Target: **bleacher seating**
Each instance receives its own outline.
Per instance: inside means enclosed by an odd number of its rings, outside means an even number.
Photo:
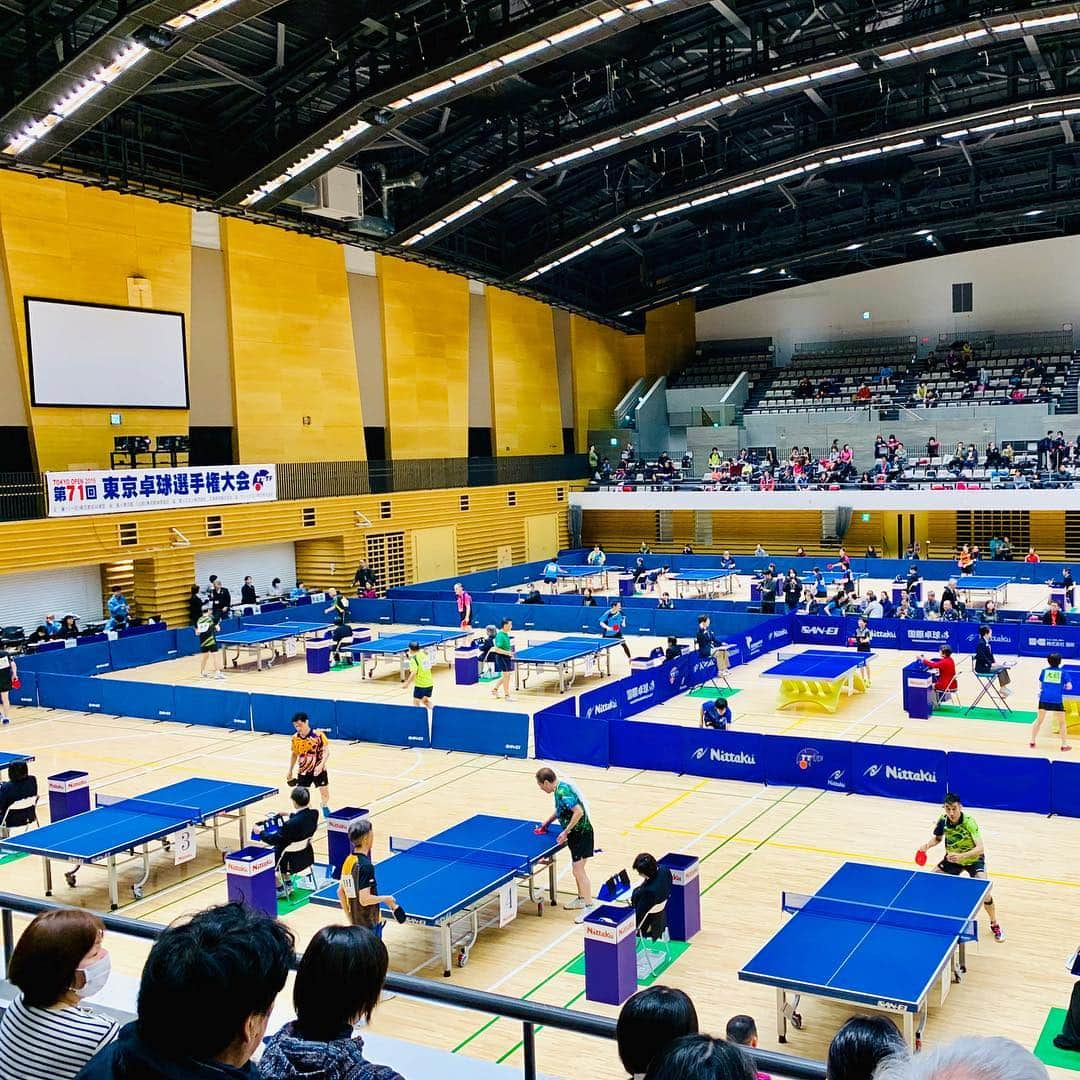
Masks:
[[[948,349],[935,352],[919,364],[913,374],[911,402],[919,405],[914,392],[921,383],[934,392],[933,403],[934,407],[965,406],[981,404],[1010,404],[1013,390],[1020,389],[1023,403],[1060,403],[1066,395],[1074,359],[1071,353],[1034,354],[1008,350],[975,347],[966,361],[951,363]]]
[[[858,346],[857,342],[843,343],[810,353],[796,353],[788,366],[779,370],[773,379],[751,396],[745,412],[809,411],[851,409],[856,391],[865,382],[873,395],[867,405],[888,405],[905,399],[914,354],[911,345]],[[880,383],[880,371],[887,366],[894,372],[888,386]],[[808,380],[810,394],[799,391],[808,385],[804,380]]]
[[[668,388],[682,388],[730,385],[744,370],[748,373],[751,390],[772,370],[773,356],[765,351],[745,352],[731,352],[722,350],[723,343],[704,341],[699,344],[694,355],[681,371],[669,378]]]

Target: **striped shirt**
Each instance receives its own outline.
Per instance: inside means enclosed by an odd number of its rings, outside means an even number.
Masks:
[[[43,1076],[55,1080],[73,1080],[87,1062],[103,1047],[116,1038],[119,1029],[116,1022],[85,1007],[66,1004],[45,1008],[24,1005],[21,995],[7,1007],[0,1019],[0,1080],[42,1080]]]

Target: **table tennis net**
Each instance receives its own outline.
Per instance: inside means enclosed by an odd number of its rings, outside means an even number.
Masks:
[[[520,870],[528,866],[529,858],[519,853],[503,852],[492,849],[477,849],[431,841],[390,837],[390,852],[405,852],[420,857],[448,863],[454,862],[485,866],[502,870]]]
[[[175,819],[179,822],[193,822],[201,820],[202,814],[198,808],[140,798],[98,794],[95,799],[97,808],[110,807],[127,812]]]
[[[801,911],[812,915],[918,931],[966,940],[973,940],[977,937],[976,919],[970,919],[841,899],[812,895],[784,892],[782,901],[783,911],[794,914]]]

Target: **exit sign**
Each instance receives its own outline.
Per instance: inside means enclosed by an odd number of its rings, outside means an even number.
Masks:
[[[865,513],[865,512],[861,514],[861,521],[865,523],[870,521],[871,517],[870,513]]]

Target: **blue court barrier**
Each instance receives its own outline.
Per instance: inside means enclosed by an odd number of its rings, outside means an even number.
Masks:
[[[993,809],[1024,811],[1046,814],[1051,813],[1051,773],[1049,760],[1042,759],[956,752],[948,752],[947,757],[948,782],[950,790],[963,794],[963,801],[968,805]]]
[[[608,768],[610,755],[609,744],[609,726],[606,720],[595,718],[586,723],[579,720],[574,700],[564,700],[535,713],[533,719],[534,743],[534,757],[538,759],[571,762]]]
[[[350,599],[349,604],[350,621],[357,623],[368,623],[372,624],[387,623],[393,621],[393,604],[390,600],[376,599]]]
[[[1021,656],[1030,656],[1045,657],[1051,653],[1059,653],[1066,661],[1076,659],[1080,654],[1080,627],[1069,626],[1061,627],[1053,627],[1037,623],[1024,625],[1016,629],[1019,637],[1019,651]],[[995,628],[995,651],[997,634]]]
[[[1080,817],[1080,763],[1075,762],[1055,761],[1051,763],[1051,812],[1065,816]]]
[[[193,628],[188,627],[179,629],[175,632],[177,653],[178,656],[190,656],[199,653],[199,645],[198,638]]]
[[[621,706],[622,696],[619,690],[618,682],[612,682],[580,695],[577,699],[579,716],[588,721],[601,718],[616,719],[621,718]]]
[[[100,712],[99,687],[103,681],[87,675],[64,675],[51,672],[38,672],[37,677],[39,702],[42,707],[84,712]]]
[[[947,754],[943,751],[877,744],[853,743],[851,747],[852,790],[860,794],[928,802],[941,803],[948,790]]]
[[[102,678],[92,680],[97,690],[96,699],[97,711],[114,716],[128,716],[154,720],[172,720],[177,718],[175,712],[174,689],[173,685]]]
[[[426,710],[422,707],[344,700],[336,702],[337,737],[344,739],[407,747],[425,747],[430,746]]]
[[[504,713],[499,711],[471,709],[436,705],[433,711],[431,746],[438,749],[520,758],[527,758],[529,749],[529,718],[528,714]]]
[[[175,721],[193,725],[247,730],[251,728],[251,696],[249,692],[217,689],[209,686],[175,686],[174,691]]]
[[[175,631],[165,630],[157,632],[123,637],[108,643],[110,659],[113,670],[122,670],[176,658],[179,654],[177,644]]]
[[[20,685],[18,689],[13,688],[10,692],[9,697],[12,704],[23,706],[35,706],[39,705],[38,698],[37,673],[31,670],[25,670],[20,657],[16,663]]]
[[[307,714],[312,727],[323,730],[332,737],[336,731],[336,702],[332,700],[283,696],[264,693],[251,693],[250,698],[253,731],[291,735],[296,733],[291,721],[294,714],[302,712]]]
[[[765,777],[763,736],[632,720],[614,720],[609,723],[610,737],[610,762],[613,766],[664,771],[714,778],[763,783]]]
[[[392,602],[393,608],[393,621],[400,624],[431,625],[435,624],[433,605],[430,601],[396,600]]]
[[[851,770],[852,744],[848,741],[774,735],[765,737],[763,748],[765,763],[765,779],[767,784],[777,786],[803,786],[838,791],[848,791],[851,787]]]
[[[89,676],[110,670],[111,664],[108,641],[81,645],[28,655],[17,659],[17,667],[39,672],[46,672],[65,675]]]

